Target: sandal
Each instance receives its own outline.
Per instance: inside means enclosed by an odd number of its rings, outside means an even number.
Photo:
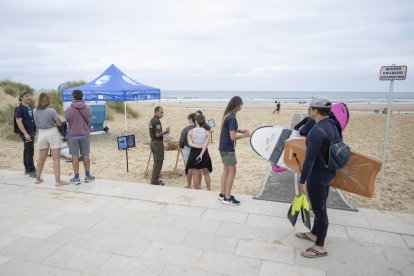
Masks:
[[[295,236],[298,238],[310,241],[315,242],[315,240],[311,239],[308,235],[307,233],[295,233]]]
[[[321,252],[312,247],[309,248],[305,250],[305,251],[301,253],[302,256],[308,258],[316,258],[323,257],[328,255],[328,252]]]

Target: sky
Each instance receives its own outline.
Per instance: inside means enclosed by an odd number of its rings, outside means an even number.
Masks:
[[[408,66],[407,78],[403,81],[395,81],[394,92],[414,92],[414,0],[396,0],[390,1],[376,0],[356,1],[298,0],[294,1],[264,0],[152,0],[148,1],[96,0],[15,0],[0,2],[0,79],[7,79],[28,84],[36,89],[56,89],[60,83],[73,80],[92,81],[113,63],[135,81],[166,90],[305,91],[340,91],[387,92],[390,86],[389,81],[379,81],[379,67],[394,64]]]

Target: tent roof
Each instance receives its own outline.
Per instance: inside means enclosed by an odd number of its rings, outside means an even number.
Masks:
[[[98,77],[92,81],[83,85],[66,89],[62,91],[62,101],[71,101],[72,97],[72,90],[81,90],[84,94],[84,101],[132,101],[155,100],[160,99],[160,89],[144,85],[130,78],[114,65],[112,64]]]

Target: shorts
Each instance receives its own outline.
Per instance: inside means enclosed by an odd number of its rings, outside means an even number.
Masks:
[[[226,152],[220,151],[220,154],[222,159],[222,163],[226,166],[235,166],[237,163],[236,155],[235,152]]]
[[[69,154],[73,156],[77,156],[82,155],[80,156],[89,155],[90,153],[90,146],[89,137],[88,137],[77,139],[71,137],[68,141],[69,150]]]
[[[61,148],[61,137],[59,132],[57,128],[55,127],[51,127],[53,128],[43,129],[39,129],[38,140],[37,145],[39,150],[40,149],[56,149]]]
[[[182,160],[187,161],[188,161],[189,156],[191,149],[190,147],[184,146],[183,151],[183,156]]]

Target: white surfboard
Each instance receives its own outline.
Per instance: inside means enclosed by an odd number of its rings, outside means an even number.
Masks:
[[[256,153],[267,161],[277,166],[286,168],[286,166],[283,162],[284,148],[284,142],[288,139],[294,137],[300,137],[299,132],[291,129],[280,127],[282,126],[263,126],[254,130],[250,138],[250,142],[251,146]]]

